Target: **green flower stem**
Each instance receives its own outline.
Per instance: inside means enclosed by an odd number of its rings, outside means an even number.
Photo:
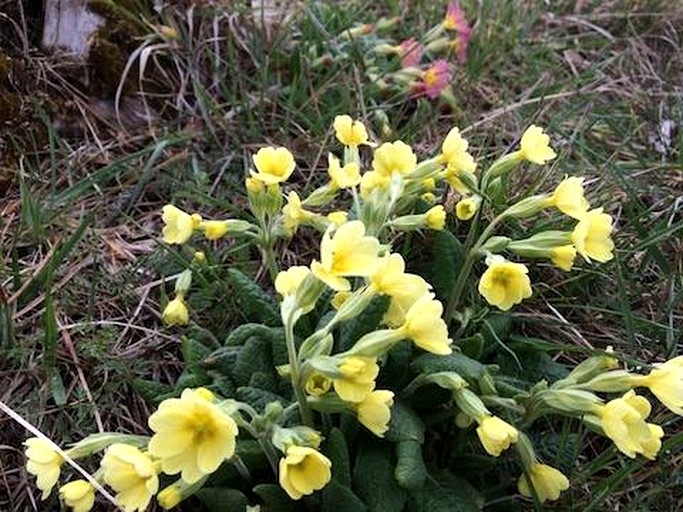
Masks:
[[[285,321],[285,332],[291,381],[297,402],[302,421],[308,427],[314,428],[313,418],[310,410],[307,405],[306,398],[302,388],[302,384],[300,381],[300,372],[297,353],[294,336],[294,316],[295,310],[291,310]]]
[[[259,436],[258,439],[259,444],[264,452],[275,475],[279,474],[278,473],[278,466],[279,458],[273,446],[269,440],[263,437]]]

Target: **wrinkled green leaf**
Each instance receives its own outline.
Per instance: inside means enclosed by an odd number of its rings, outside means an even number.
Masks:
[[[325,487],[322,491],[322,501],[321,512],[363,512],[369,509],[359,497],[354,494],[352,490],[333,479]]]
[[[451,371],[457,373],[465,379],[469,381],[475,381],[486,373],[486,366],[479,362],[461,353],[455,352],[445,356],[430,354],[424,354],[415,359],[411,365],[411,369],[416,373],[428,374],[446,371]]]
[[[279,485],[271,484],[259,484],[253,488],[254,493],[262,499],[269,512],[293,512],[296,508],[296,502],[293,501]]]
[[[205,487],[194,493],[203,503],[210,512],[223,512],[231,510],[245,510],[249,503],[245,495],[238,490],[220,487],[209,488]]]
[[[377,329],[382,319],[388,308],[390,299],[386,295],[374,298],[363,312],[356,317],[342,324],[339,329],[336,338],[338,347],[338,351],[345,351],[352,347],[354,343],[366,334]]]
[[[428,476],[427,469],[424,463],[421,444],[413,439],[396,443],[396,448],[397,464],[394,473],[396,479],[400,486],[411,491],[416,491],[422,489]]]
[[[354,488],[359,496],[368,505],[370,512],[394,512],[402,510],[407,500],[407,492],[399,486],[394,476],[394,465],[392,449],[390,444],[376,442],[365,444],[357,457],[353,475]]]
[[[332,470],[333,478],[343,486],[351,487],[351,475],[350,460],[346,440],[342,432],[337,428],[333,428],[330,432],[327,439],[324,452],[328,457],[332,463]]]
[[[425,425],[418,415],[409,405],[397,400],[392,407],[391,412],[391,420],[388,431],[384,437],[389,441],[396,442],[412,440],[422,444],[424,440]]]
[[[476,489],[465,480],[459,478],[446,471],[442,471],[432,475],[428,479],[423,491],[415,495],[415,501],[410,508],[410,512],[477,512],[483,509],[483,500]]]
[[[258,285],[242,272],[236,269],[229,269],[228,273],[230,281],[234,289],[234,297],[245,318],[250,321],[257,322],[270,326],[280,325],[281,323],[278,307],[273,298],[269,295]]]

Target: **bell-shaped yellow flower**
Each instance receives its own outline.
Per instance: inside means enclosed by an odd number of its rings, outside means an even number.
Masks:
[[[461,171],[475,172],[476,166],[474,159],[468,152],[468,143],[461,135],[458,128],[456,127],[449,131],[442,144],[441,153],[438,158],[438,162],[447,164],[450,170],[454,173]]]
[[[194,229],[198,228],[202,220],[198,214],[189,214],[172,205],[168,204],[162,208],[162,219],[165,225],[162,232],[164,242],[171,244],[182,244],[187,242],[191,237]]]
[[[93,508],[95,500],[95,489],[87,480],[76,480],[66,484],[59,489],[60,497],[66,506],[72,508],[73,512],[88,512]]]
[[[486,299],[488,303],[495,306],[504,311],[508,310],[515,304],[521,303],[523,299],[531,297],[532,293],[527,267],[523,264],[510,262],[501,258],[495,258],[481,277],[478,288],[480,294]]]
[[[385,143],[375,150],[372,165],[373,170],[383,176],[388,177],[396,173],[404,175],[413,170],[417,164],[417,158],[410,146],[401,141],[397,141],[392,143]]]
[[[543,128],[533,125],[531,125],[523,134],[520,145],[519,158],[541,165],[546,163],[546,162],[555,158],[556,154],[549,145],[550,139],[548,135],[544,133]]]
[[[27,439],[24,443],[26,447],[25,454],[28,459],[26,464],[27,472],[37,477],[36,484],[42,492],[41,500],[45,500],[51,493],[52,489],[59,479],[60,471],[63,459],[54,449],[51,443],[41,438],[36,437]]]
[[[638,378],[637,385],[648,387],[653,394],[670,410],[677,415],[683,416],[683,356],[679,356],[659,365],[651,371],[649,375]]]
[[[470,196],[462,198],[456,205],[456,215],[459,220],[465,221],[469,220],[474,216],[478,209],[482,199],[478,196]]]
[[[281,459],[279,465],[279,481],[280,485],[292,499],[297,500],[325,487],[331,478],[331,461],[314,448],[294,445],[287,448],[286,456]]]
[[[372,357],[351,356],[344,359],[338,366],[341,377],[333,380],[334,389],[337,394],[342,400],[355,403],[362,402],[373,390],[375,386],[375,380],[379,372],[376,358]]]
[[[209,240],[217,240],[225,236],[228,232],[228,222],[219,220],[205,220],[207,221],[202,221],[199,227],[204,233],[204,236]]]
[[[185,389],[180,398],[167,399],[162,402],[156,412],[149,417],[148,424],[155,433],[149,442],[149,453],[154,457],[160,459],[163,472],[169,474],[181,473],[181,478],[188,483],[196,482],[205,475],[213,473],[225,459],[229,459],[234,455],[238,430],[235,421],[207,398],[207,394],[199,390]]]
[[[327,284],[331,288],[336,291],[349,290],[351,285],[345,277],[352,276],[368,276],[374,273],[380,264],[378,253],[381,245],[375,237],[365,236],[365,225],[360,221],[350,221],[337,228],[333,236],[331,228],[327,230],[323,237],[321,244],[321,262],[313,261],[311,269],[316,277]]]
[[[391,178],[376,171],[371,171],[363,174],[361,181],[361,196],[366,199],[373,191],[386,189],[388,186]]]
[[[282,210],[283,216],[283,223],[285,230],[290,236],[294,234],[301,223],[308,221],[316,216],[315,213],[308,211],[303,208],[302,203],[297,193],[292,190],[288,195],[287,203],[284,206]]]
[[[335,211],[328,214],[327,217],[328,220],[337,227],[340,226],[348,221],[348,213],[344,211]]]
[[[554,192],[547,201],[547,206],[554,206],[567,215],[576,219],[581,219],[586,213],[590,206],[589,202],[585,199],[583,185],[584,177],[567,177],[556,188]]]
[[[286,270],[279,272],[275,280],[274,286],[277,292],[282,296],[295,294],[299,287],[310,273],[310,268],[303,266],[293,266]]]
[[[371,393],[361,402],[357,406],[357,415],[359,422],[374,434],[379,437],[383,437],[389,428],[389,424],[391,417],[391,408],[393,404],[394,393],[387,390],[376,390]]]
[[[335,293],[330,302],[330,303],[335,310],[339,310],[340,308],[353,294],[351,291],[340,291]]]
[[[476,431],[481,443],[487,453],[493,456],[498,456],[512,444],[518,441],[519,434],[516,428],[496,416],[486,416],[477,420],[479,425]]]
[[[331,154],[328,154],[328,173],[332,183],[336,188],[341,189],[351,188],[360,184],[361,182],[360,168],[356,162],[350,162],[342,167],[338,158]]]
[[[560,471],[550,466],[536,462],[527,470],[529,479],[531,480],[531,486],[525,474],[520,477],[518,483],[518,490],[524,496],[531,498],[533,495],[531,488],[532,486],[540,502],[543,503],[548,500],[554,501],[558,499],[561,493],[569,488],[569,481],[565,475]]]
[[[602,208],[589,210],[579,221],[572,232],[572,241],[578,253],[588,261],[592,259],[603,263],[613,259],[613,254],[614,244],[611,238],[611,234],[613,230],[611,216],[604,213]]]
[[[555,266],[565,271],[569,271],[572,269],[577,253],[577,252],[573,245],[565,245],[556,247],[550,250],[551,260]]]
[[[405,324],[399,329],[419,347],[434,354],[445,355],[452,353],[451,345],[452,341],[448,336],[448,327],[442,318],[443,308],[441,302],[435,299],[433,294],[429,293],[423,296],[412,305],[405,315]]]
[[[446,214],[445,210],[443,205],[436,205],[428,210],[425,214],[425,221],[426,225],[429,229],[438,230],[443,230],[445,226]]]
[[[306,381],[305,386],[306,393],[312,396],[321,396],[327,393],[331,389],[332,385],[332,380],[325,376],[315,372],[310,375]]]
[[[639,453],[651,460],[655,458],[661,447],[661,439],[664,433],[660,425],[645,422],[651,411],[651,406],[646,398],[637,395],[631,390],[621,397],[611,401],[594,411],[606,436],[612,439],[619,450],[629,457],[634,458]]]
[[[363,144],[368,144],[368,133],[363,123],[358,120],[353,120],[349,115],[341,115],[335,117],[333,124],[336,138],[343,144],[347,146],[356,147]]]
[[[272,147],[263,147],[253,157],[253,162],[258,172],[250,171],[251,176],[267,185],[271,185],[285,181],[291,176],[296,164],[294,158],[291,152],[285,148],[281,147],[276,148]]]
[[[169,302],[162,313],[162,319],[165,325],[169,326],[178,325],[187,325],[189,322],[189,312],[182,295],[177,295],[174,299]]]
[[[149,456],[143,453],[136,447],[120,443],[108,446],[101,463],[104,481],[117,492],[116,497],[117,502],[126,512],[145,511],[152,497],[157,493],[159,486],[158,473],[154,463]]]

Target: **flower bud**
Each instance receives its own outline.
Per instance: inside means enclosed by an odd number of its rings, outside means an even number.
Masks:
[[[490,415],[490,413],[480,398],[473,392],[466,388],[462,388],[454,391],[454,398],[459,408],[462,412],[475,419],[483,418]]]
[[[168,510],[174,508],[183,500],[191,496],[204,485],[205,482],[208,478],[208,474],[197,481],[197,482],[190,484],[181,479],[166,487],[157,494],[157,500],[159,504],[164,510]]]
[[[176,280],[175,289],[176,294],[185,295],[187,294],[191,285],[192,281],[192,271],[189,269],[185,269],[179,276]]]
[[[581,386],[583,388],[599,392],[618,392],[628,390],[637,385],[637,382],[640,376],[630,374],[627,370],[617,370],[604,373],[593,378]]]
[[[517,203],[509,207],[504,213],[505,216],[520,218],[527,218],[535,215],[545,208],[546,203],[548,196],[546,195],[536,195],[523,199]]]
[[[397,343],[405,338],[404,332],[400,329],[386,329],[371,332],[361,337],[351,349],[347,351],[346,355],[362,356],[369,357],[378,357],[385,354]]]
[[[487,251],[493,253],[499,253],[505,250],[511,242],[511,238],[500,236],[492,236],[485,242],[481,248],[483,251]]]
[[[515,152],[504,156],[495,161],[487,171],[484,176],[485,182],[490,183],[496,178],[501,176],[509,172],[519,165],[522,160],[521,156]]]
[[[306,446],[318,448],[322,440],[321,435],[316,431],[308,427],[303,426],[299,426],[284,428],[275,425],[271,439],[274,446],[284,453],[289,446]]]
[[[607,355],[596,355],[583,361],[574,368],[567,377],[555,383],[552,388],[560,388],[572,385],[581,384],[586,382],[610,370],[612,370],[618,366],[618,362],[614,357]],[[607,391],[600,389],[593,389],[596,391]],[[609,372],[604,375],[608,375],[615,372]],[[620,391],[624,388],[621,388],[613,391]]]
[[[539,393],[545,405],[552,409],[572,414],[582,414],[592,412],[602,403],[601,399],[591,392],[575,389],[549,389]]]

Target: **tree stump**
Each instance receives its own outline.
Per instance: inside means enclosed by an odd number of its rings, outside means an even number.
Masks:
[[[93,32],[102,25],[104,21],[102,17],[88,10],[87,5],[89,0],[44,0],[44,19],[42,43],[44,47],[61,47],[70,53],[84,57],[88,54],[88,41]]]

